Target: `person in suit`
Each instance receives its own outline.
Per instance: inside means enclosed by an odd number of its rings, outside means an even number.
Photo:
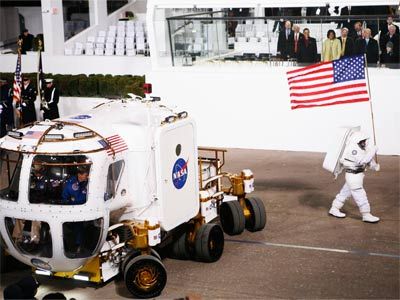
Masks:
[[[392,44],[391,51],[390,55],[385,58],[388,59],[393,60],[393,63],[399,63],[400,49],[400,43],[399,39],[400,35],[396,32],[396,28],[394,24],[393,24],[389,26],[389,31],[385,34],[382,36],[381,34],[380,40],[381,58],[385,56],[386,56],[388,47],[387,46],[387,45],[390,41]]]
[[[292,26],[293,34],[293,57],[298,59],[298,58],[300,47],[301,40],[304,38],[303,33],[300,32],[300,26],[296,24]]]
[[[291,28],[292,27],[291,22],[287,20],[285,23],[285,27],[279,34],[278,41],[277,50],[280,54],[282,58],[287,59],[293,57],[293,43],[294,39],[293,36],[293,32]]]
[[[36,115],[35,104],[34,104],[37,96],[37,92],[35,87],[31,82],[31,80],[27,77],[23,77],[23,84],[21,94],[22,99],[20,108],[22,113],[22,123],[24,124],[28,124],[36,121],[37,120]]]
[[[24,29],[19,37],[19,39],[22,39],[21,52],[21,54],[26,54],[27,51],[31,51],[33,47],[33,43],[34,37],[32,34],[30,34],[28,29]]]
[[[358,21],[354,23],[353,29],[349,32],[348,36],[354,40],[355,42],[358,39],[362,39],[362,23],[359,21]]]
[[[380,61],[382,65],[387,66],[385,65],[399,63],[399,60],[397,54],[396,56],[393,50],[394,46],[392,42],[389,41],[386,46],[385,52],[383,53],[382,53]]]
[[[379,57],[379,51],[378,42],[374,39],[371,36],[371,31],[368,27],[363,30],[363,38],[361,39],[356,40],[355,45],[355,53],[358,54],[366,54],[368,64],[377,64]]]
[[[350,38],[348,36],[348,32],[349,32],[348,28],[344,27],[341,30],[341,37],[338,38],[340,42],[341,46],[341,52],[340,57],[350,56],[354,54],[354,41]]]
[[[300,63],[313,63],[318,62],[318,58],[317,47],[315,38],[310,37],[310,30],[306,27],[303,31],[303,38],[300,42],[298,61]]]
[[[336,37],[335,31],[331,29],[327,33],[327,38],[323,43],[322,51],[321,60],[325,62],[335,60],[340,58],[341,52],[341,46],[340,42]]]
[[[381,26],[381,36],[383,36],[387,33],[389,32],[389,28],[391,25],[395,26],[395,32],[398,34],[400,34],[399,27],[395,24],[393,22],[393,16],[388,16],[385,25]]]

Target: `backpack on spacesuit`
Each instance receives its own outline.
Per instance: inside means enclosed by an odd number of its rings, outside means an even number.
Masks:
[[[343,155],[344,151],[346,147],[352,139],[361,134],[360,126],[356,127],[342,127],[337,131],[336,135],[332,138],[331,143],[328,147],[328,150],[325,157],[323,164],[323,168],[334,174],[335,180],[343,170],[343,166],[340,162],[340,160]]]

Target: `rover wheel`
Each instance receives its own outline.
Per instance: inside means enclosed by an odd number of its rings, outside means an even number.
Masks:
[[[191,255],[190,250],[187,239],[187,232],[183,232],[177,240],[172,243],[170,250],[170,254],[171,258],[183,260],[187,260],[191,258]]]
[[[218,260],[221,256],[223,252],[224,246],[224,235],[221,227],[217,224],[210,224],[208,223],[201,226],[196,234],[195,241],[195,248],[196,260],[204,262],[214,262]]]
[[[252,198],[245,199],[246,206],[247,208],[250,212],[250,214],[246,220],[246,229],[252,232],[259,231],[263,229],[265,227],[266,223],[266,214],[265,207],[261,199],[256,197],[252,197]]]
[[[245,227],[245,218],[244,214],[243,209],[238,201],[228,201],[221,204],[219,212],[221,224],[224,231],[226,233],[229,235],[236,235],[240,234],[244,231]]]
[[[150,255],[141,255],[130,260],[124,272],[124,276],[126,287],[133,296],[139,298],[153,298],[160,295],[166,284],[167,276],[165,268],[161,261],[155,257]]]
[[[139,250],[133,249],[131,249],[127,254],[121,263],[120,267],[120,271],[124,274],[126,267],[131,260],[136,257],[140,255],[141,254]]]

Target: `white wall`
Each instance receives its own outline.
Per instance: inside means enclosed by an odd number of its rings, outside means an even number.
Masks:
[[[63,74],[100,74],[123,75],[127,74],[136,75],[144,75],[151,69],[150,58],[140,56],[136,57],[118,56],[66,56],[62,55],[54,56],[43,53],[42,60],[44,73]],[[38,56],[36,52],[34,52],[27,55],[22,55],[22,73],[37,72],[38,64]],[[0,55],[0,72],[15,72],[17,56],[10,54]]]
[[[19,14],[20,14],[24,17],[25,21],[25,27],[30,30],[28,31],[35,36],[38,34],[43,33],[42,14],[41,8],[40,6],[38,7],[17,7]]]
[[[15,43],[20,33],[20,26],[19,21],[18,10],[14,7],[0,7],[0,41],[6,41],[11,39],[15,39]]]
[[[287,68],[281,67],[269,68],[264,65],[258,66],[245,63],[230,67],[195,67],[168,69],[153,71],[146,77],[146,81],[153,83],[153,95],[160,96],[167,104],[177,106],[182,110],[186,110],[197,120],[199,145],[228,147],[325,152],[329,141],[337,127],[351,125],[361,125],[365,131],[371,132],[371,116],[368,102],[320,108],[290,110],[289,93],[286,78]],[[400,100],[396,91],[400,81],[400,70],[369,69],[379,154],[400,154]]]

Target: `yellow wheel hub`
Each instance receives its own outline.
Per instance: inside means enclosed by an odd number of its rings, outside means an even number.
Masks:
[[[150,266],[146,266],[138,270],[137,274],[134,280],[135,284],[140,288],[146,290],[147,290],[153,287],[157,282],[158,278],[158,274],[155,268]]]

